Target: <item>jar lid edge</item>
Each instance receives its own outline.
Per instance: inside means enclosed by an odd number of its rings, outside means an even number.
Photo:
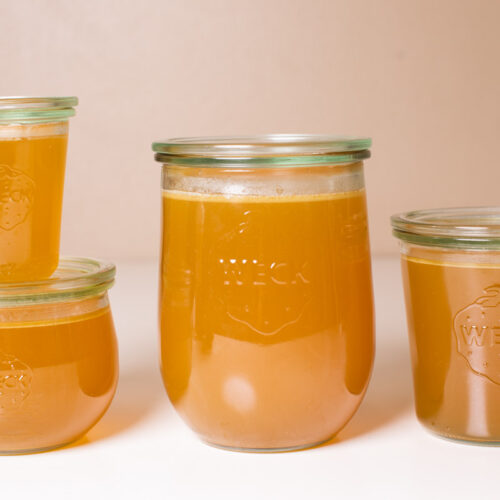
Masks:
[[[172,156],[200,156],[209,158],[269,157],[274,156],[316,155],[332,153],[342,153],[366,150],[370,148],[372,143],[371,139],[366,137],[359,137],[307,134],[265,134],[261,135],[233,136],[184,137],[167,139],[162,141],[156,141],[151,145],[154,152]]]
[[[493,248],[500,247],[500,207],[494,206],[487,207],[454,207],[435,209],[416,210],[408,212],[396,214],[391,217],[391,222],[394,237],[407,242],[432,246],[442,246],[466,248]]]
[[[13,306],[17,304],[36,303],[70,300],[99,294],[104,292],[113,286],[116,272],[115,264],[106,261],[81,257],[61,257],[57,269],[49,279],[29,282],[8,282],[0,284],[0,306],[5,305]]]

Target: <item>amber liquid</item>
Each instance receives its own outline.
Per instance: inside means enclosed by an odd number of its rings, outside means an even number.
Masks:
[[[450,262],[454,255],[444,253],[435,260],[415,257],[403,257],[402,266],[406,295],[410,340],[413,362],[415,395],[417,416],[425,426],[437,433],[457,439],[491,442],[500,440],[500,266],[477,262],[479,256],[471,254],[470,260],[462,258],[462,262]]]
[[[117,348],[110,308],[106,307],[88,314],[70,318],[30,323],[0,323],[0,453],[16,453],[43,450],[63,445],[73,441],[87,432],[101,417],[110,403],[116,387],[118,371]]]
[[[203,440],[220,446],[241,449],[269,450],[305,447],[326,440],[336,434],[352,416],[363,397],[371,370],[374,349],[371,275],[364,190],[347,193],[303,196],[240,196],[200,195],[166,191],[163,198],[163,217],[164,229],[160,307],[162,373],[169,397],[180,414]]]
[[[0,281],[29,281],[48,278],[57,267],[58,261],[63,190],[67,141],[67,128],[65,124],[46,124],[35,126],[16,126],[14,131],[9,131],[7,127],[0,128]],[[65,133],[51,135],[57,127]]]

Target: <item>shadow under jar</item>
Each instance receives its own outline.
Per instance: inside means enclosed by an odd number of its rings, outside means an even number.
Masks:
[[[500,443],[500,207],[488,208],[455,208],[416,211],[394,216],[392,222],[394,235],[400,240],[402,269],[406,300],[408,325],[413,366],[416,412],[421,423],[428,429],[444,437],[484,443]]]
[[[163,244],[161,266],[160,315],[162,375],[168,394],[178,413],[205,442],[232,450],[273,451],[305,448],[329,440],[349,421],[363,398],[371,372],[374,350],[374,334],[371,271],[362,160],[369,157],[370,140],[300,135],[273,135],[269,136],[178,139],[153,144],[157,160],[163,164]]]
[[[118,374],[117,343],[107,293],[108,288],[113,285],[115,269],[113,265],[82,258],[61,258],[59,266],[51,279],[37,282],[0,284],[0,454],[14,454],[42,451],[68,444],[85,434],[104,414],[114,395]]]
[[[58,266],[61,218],[69,118],[75,114],[74,108],[78,101],[76,97],[0,97],[0,282],[14,282],[38,280],[49,278]]]

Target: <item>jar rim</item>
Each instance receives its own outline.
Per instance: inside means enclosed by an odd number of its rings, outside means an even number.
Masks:
[[[61,257],[57,269],[49,279],[27,282],[0,283],[0,307],[42,303],[50,302],[75,300],[102,294],[113,286],[116,268],[112,263],[95,259],[80,257]]]
[[[0,98],[0,124],[13,123],[37,123],[61,121],[67,119],[75,114],[74,106],[78,105],[78,98],[74,96],[61,97],[19,96],[6,96]]]
[[[490,206],[488,207],[455,207],[419,210],[393,215],[391,221],[394,236],[403,241],[428,246],[437,246],[459,248],[482,249],[500,248],[500,207]]]
[[[156,154],[155,159],[160,163],[191,166],[218,166],[239,167],[250,164],[256,166],[303,166],[336,164],[362,160],[370,157],[371,138],[308,134],[267,134],[265,135],[194,137],[175,138],[154,142],[151,147]]]

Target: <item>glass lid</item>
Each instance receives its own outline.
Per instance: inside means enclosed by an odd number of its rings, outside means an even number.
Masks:
[[[486,247],[500,247],[500,207],[462,207],[458,208],[449,208],[413,211],[392,216],[391,221],[394,235],[402,240],[426,245],[475,248]]]
[[[0,307],[7,305],[11,307],[17,304],[28,304],[78,299],[102,293],[110,288],[114,284],[115,266],[111,263],[87,258],[71,257],[61,257],[57,269],[49,279],[38,281],[0,284]]]
[[[156,155],[155,160],[165,163],[205,166],[252,164],[259,165],[283,166],[343,163],[364,159],[370,156],[371,139],[367,138],[330,136],[326,135],[302,134],[271,134],[269,135],[175,138],[153,143],[152,148]]]
[[[74,106],[78,105],[78,97],[13,97],[0,97],[0,124],[11,123],[36,123],[63,120],[75,115]]]

